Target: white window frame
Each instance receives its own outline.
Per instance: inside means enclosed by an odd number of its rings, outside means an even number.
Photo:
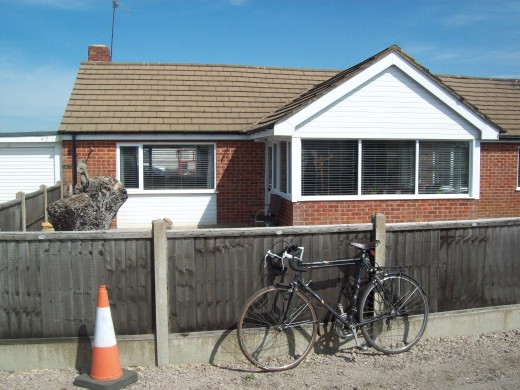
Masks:
[[[284,196],[291,196],[294,182],[292,178],[293,172],[292,168],[293,164],[292,159],[292,140],[278,140],[268,142],[266,146],[266,187],[270,187],[272,192]],[[284,142],[285,144],[285,157],[286,161],[285,168],[286,169],[285,176],[286,183],[285,184],[287,191],[282,192],[281,188],[282,188],[281,181],[283,176],[281,170],[284,165],[281,161],[283,154],[281,149]]]
[[[292,140],[292,196],[291,200],[294,202],[301,201],[370,200],[410,200],[433,199],[478,199],[480,195],[480,141],[464,139],[458,140],[446,140],[449,141],[463,141],[469,143],[469,167],[468,194],[419,194],[418,187],[419,161],[419,142],[424,140],[413,140],[416,142],[415,181],[415,194],[409,194],[361,195],[361,178],[362,172],[358,168],[358,190],[357,195],[302,196],[302,179],[301,175],[302,161],[302,138],[295,136]],[[362,139],[358,140],[358,167],[362,164]],[[441,142],[444,140],[439,139],[435,139],[431,141],[437,141]],[[389,141],[395,141],[395,139],[389,139]],[[403,139],[403,141],[411,141],[409,140]]]
[[[517,186],[516,191],[520,191],[520,146],[518,147],[517,160]]]
[[[207,194],[216,193],[216,172],[217,168],[216,163],[216,143],[190,142],[149,142],[143,143],[125,142],[116,144],[116,176],[119,181],[121,179],[120,164],[121,163],[120,148],[126,146],[138,148],[138,165],[139,187],[138,189],[132,188],[127,188],[127,194],[188,194],[192,193],[197,194]],[[144,145],[168,146],[169,145],[174,146],[185,145],[189,146],[208,145],[212,146],[214,151],[213,156],[213,189],[176,189],[154,190],[144,190],[144,181],[143,150]]]

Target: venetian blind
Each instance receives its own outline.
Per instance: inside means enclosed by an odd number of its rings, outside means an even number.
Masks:
[[[121,146],[120,149],[120,181],[124,184],[126,188],[130,188],[135,189],[139,188],[139,180],[138,157],[138,146]]]
[[[319,195],[355,195],[357,191],[357,169],[358,141],[334,140],[302,140],[302,195],[308,196]]]
[[[420,145],[419,170],[419,194],[445,194],[449,193],[464,194],[468,193],[469,181],[469,142],[438,142],[422,142],[421,140]]]
[[[143,172],[144,190],[189,189],[212,189],[214,186],[214,149],[212,145],[143,145]]]
[[[415,190],[415,141],[381,141],[362,141],[362,182],[361,189],[363,195],[388,194],[413,194]]]

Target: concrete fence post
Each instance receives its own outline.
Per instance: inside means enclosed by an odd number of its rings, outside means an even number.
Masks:
[[[374,240],[379,240],[380,244],[376,247],[376,251],[375,260],[378,265],[382,266],[386,266],[386,215],[377,213],[372,216],[373,230],[373,234]]]
[[[20,205],[21,209],[20,218],[20,228],[22,232],[26,232],[26,222],[27,224],[26,215],[27,211],[26,210],[26,204],[25,193],[23,192],[17,192],[15,197],[21,201]]]
[[[172,225],[168,219],[161,219],[152,221],[153,252],[153,256],[155,300],[155,311],[156,333],[155,337],[156,345],[156,366],[162,366],[168,365],[170,361],[169,356],[169,315],[168,292],[168,265],[166,232]]]

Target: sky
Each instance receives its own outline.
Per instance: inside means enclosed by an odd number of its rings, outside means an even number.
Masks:
[[[395,44],[434,74],[454,74],[470,76],[520,78],[520,0],[119,0],[115,12],[113,62],[155,62],[224,64],[331,69],[346,69]],[[68,101],[80,63],[87,60],[87,47],[95,43],[111,47],[113,0],[0,0],[0,132],[57,131]]]

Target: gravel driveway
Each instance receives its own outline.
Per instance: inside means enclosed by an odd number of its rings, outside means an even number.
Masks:
[[[312,354],[298,368],[280,373],[265,373],[257,371],[249,364],[219,366],[205,365],[184,365],[155,368],[133,367],[139,378],[137,382],[126,389],[304,389],[486,389],[520,389],[520,330],[506,332],[471,336],[447,337],[423,340],[409,352],[397,355],[383,355],[373,350],[364,352],[353,349],[342,350],[334,355]],[[78,374],[74,369],[64,370],[39,370],[10,372],[0,371],[0,389],[75,389],[72,383]]]

